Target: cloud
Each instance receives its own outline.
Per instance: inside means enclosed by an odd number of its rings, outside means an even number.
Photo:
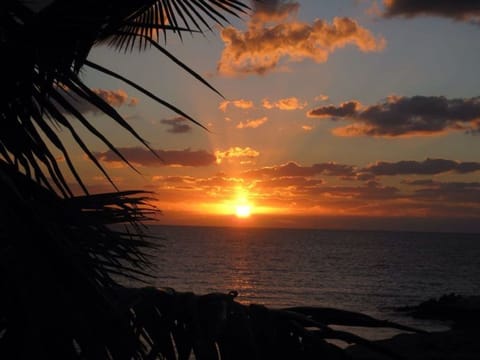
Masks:
[[[414,196],[417,199],[440,202],[457,203],[473,203],[476,207],[480,201],[480,182],[432,182],[423,188],[415,191]]]
[[[319,163],[308,166],[303,166],[293,162],[289,162],[284,164],[250,170],[242,173],[242,177],[252,179],[292,177],[313,177],[321,175],[326,176],[336,176],[343,180],[355,180],[373,182],[376,176],[418,175],[435,175],[448,172],[463,174],[472,173],[476,171],[480,171],[480,162],[465,162],[443,159],[427,159],[423,161],[414,161],[406,160],[395,162],[378,161],[363,168],[358,168],[351,165],[341,164],[333,162]]]
[[[350,101],[337,106],[332,105],[319,107],[308,112],[307,117],[329,118],[333,120],[344,119],[354,122],[354,124],[334,129],[333,134],[341,136],[358,136],[362,135],[394,137],[399,136],[421,136],[439,134],[449,131],[462,130],[466,132],[475,133],[480,131],[480,97],[460,99],[448,99],[442,96],[417,96],[409,97],[391,96],[382,102],[372,106],[363,106],[357,101]]]
[[[477,0],[441,0],[429,1],[407,0],[384,0],[385,11],[383,15],[386,17],[393,17],[397,16],[410,17],[425,15],[438,16],[445,17],[460,21],[474,21],[478,22],[480,19],[480,7]]]
[[[189,149],[179,150],[171,150],[153,149],[158,156],[158,158],[147,149],[138,147],[125,147],[123,148],[118,148],[119,151],[129,162],[143,166],[189,166],[194,167],[209,166],[216,163],[216,156],[204,150],[193,151]],[[97,159],[106,162],[120,162],[121,160],[117,155],[110,150],[103,152],[98,152],[94,153]]]
[[[127,94],[123,89],[111,90],[95,88],[91,90],[106,102],[113,107],[118,108],[122,106],[135,107],[138,103],[138,98],[132,97]],[[63,88],[63,90],[66,94],[65,99],[71,103],[79,112],[83,114],[89,113],[100,113],[101,111],[95,106],[81,98],[73,92],[67,88]]]
[[[402,184],[405,184],[411,186],[420,186],[433,185],[437,183],[431,179],[417,179],[413,180],[409,179],[404,179],[406,180],[402,180]]]
[[[354,167],[349,165],[339,164],[332,162],[315,164],[311,166],[301,166],[294,162],[288,162],[288,163],[271,167],[266,167],[245,172],[243,176],[247,178],[258,178],[267,177],[271,178],[300,176],[303,177],[312,177],[317,175],[338,176],[346,176],[354,174]]]
[[[361,171],[357,173],[356,173],[354,177],[345,176],[341,179],[348,180],[367,181],[368,181],[376,179],[374,174],[362,172]]]
[[[255,189],[266,189],[285,188],[289,188],[290,191],[302,189],[311,188],[324,184],[324,181],[321,179],[311,179],[303,177],[295,176],[287,176],[283,177],[280,177],[264,179],[255,182]]]
[[[354,101],[351,101],[340,104],[338,107],[333,105],[323,106],[312,110],[307,113],[307,116],[311,117],[328,118],[334,118],[332,119],[338,118],[349,117],[355,115],[357,111],[361,106],[360,102]]]
[[[280,110],[285,110],[290,111],[295,110],[302,109],[308,104],[305,102],[301,102],[298,98],[294,97],[289,97],[291,98],[285,98],[274,102],[270,102],[267,98],[262,101],[262,106],[267,109],[271,109],[276,108]]]
[[[192,128],[191,127],[189,123],[188,119],[187,119],[183,117],[177,117],[173,118],[167,119],[162,119],[160,122],[169,126],[171,127],[167,130],[167,132],[177,134],[190,132]]]
[[[298,2],[293,1],[271,0],[264,0],[260,1],[253,1],[253,14],[250,21],[257,23],[265,23],[272,22],[276,23],[284,21],[287,18],[292,15],[294,15],[298,12],[300,5]]]
[[[138,99],[134,97],[130,97],[125,91],[121,89],[116,90],[96,89],[92,90],[104,100],[112,106],[119,107],[123,105],[132,106],[136,106],[138,103]]]
[[[368,30],[358,24],[355,20],[345,17],[335,17],[331,23],[318,19],[314,20],[311,24],[295,20],[295,15],[299,7],[299,3],[293,2],[268,1],[255,3],[254,12],[250,20],[246,31],[241,31],[232,27],[227,27],[222,30],[221,37],[225,45],[216,69],[220,74],[232,76],[250,74],[262,75],[279,69],[283,63],[299,62],[305,59],[310,59],[318,63],[326,62],[330,54],[337,49],[353,44],[363,52],[381,51],[385,46],[385,39],[376,37]]]
[[[243,185],[242,179],[228,177],[221,174],[216,176],[201,178],[203,177],[179,176],[169,176],[157,175],[152,178],[152,185],[155,193],[161,201],[166,201],[169,203],[185,203],[188,208],[192,209],[192,204],[196,204],[196,208],[201,208],[200,204],[205,203],[210,203],[210,210],[215,209],[215,205],[229,199],[234,198],[238,187]]]
[[[348,198],[366,200],[393,200],[403,196],[398,188],[391,186],[386,186],[382,185],[375,181],[368,181],[365,185],[353,187],[344,186],[340,186],[330,187],[325,189],[331,196]]]
[[[340,203],[345,207],[355,207],[367,200],[394,200],[403,197],[399,189],[395,187],[382,185],[377,182],[371,181],[359,186],[328,185],[322,179],[307,179],[303,177],[281,177],[277,178],[260,180],[255,183],[255,188],[269,188],[277,194],[283,194],[291,201],[293,200],[301,206],[314,206]]]
[[[321,94],[317,96],[313,99],[316,101],[328,101],[329,97],[330,96],[323,94]]]
[[[242,162],[249,162],[253,159],[259,156],[260,154],[259,152],[249,147],[242,148],[240,147],[232,147],[223,151],[219,150],[215,151],[216,161],[219,165],[223,160],[238,159]]]
[[[304,166],[291,162],[274,166],[257,168],[232,176],[222,173],[210,177],[157,175],[152,178],[152,188],[162,201],[190,208],[192,202],[217,210],[224,204],[229,204],[237,199],[239,187],[248,192],[248,198],[258,209],[271,207],[277,211],[292,214],[303,214],[356,215],[389,217],[396,216],[412,216],[417,218],[451,216],[451,217],[480,216],[478,205],[480,201],[480,182],[476,181],[465,182],[455,181],[444,182],[425,178],[401,181],[401,186],[392,186],[371,178],[361,184],[349,184],[342,181],[343,177],[361,174],[421,175],[434,175],[441,172],[452,171],[461,173],[467,169],[478,168],[479,163],[462,162],[440,159],[428,159],[421,162],[414,162],[414,170],[405,169],[407,161],[387,163],[399,167],[396,171],[379,167],[379,163],[373,164],[362,169],[358,169],[348,165],[332,163],[320,163],[309,166]],[[234,148],[219,152],[227,159],[242,155],[255,154],[246,148]],[[323,176],[338,176],[338,179],[324,179]],[[372,169],[372,173],[366,172],[367,168]]]
[[[240,122],[236,127],[239,129],[252,128],[257,128],[262,125],[268,121],[268,118],[266,117],[262,117],[257,119],[248,120],[244,122]]]
[[[480,162],[460,162],[452,160],[442,159],[428,159],[421,162],[417,161],[410,161],[388,162],[379,161],[374,164],[369,165],[361,171],[368,172],[378,176],[385,175],[391,176],[398,175],[408,175],[412,174],[423,175],[434,175],[451,171],[462,174],[474,172],[480,170]]]
[[[203,178],[202,177],[182,176],[171,176],[157,175],[152,177],[152,181],[155,182],[155,185],[162,185],[169,188],[175,187],[175,190],[184,189],[196,189],[205,192],[210,192],[214,188],[225,188],[237,186],[241,179],[231,178],[227,177],[221,174],[215,176]]]
[[[237,108],[244,109],[248,109],[253,108],[254,105],[252,101],[248,100],[240,99],[236,100],[226,100],[221,102],[218,108],[224,112],[226,112],[228,106],[231,105]]]

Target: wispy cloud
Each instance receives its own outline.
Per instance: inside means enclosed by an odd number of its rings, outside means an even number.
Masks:
[[[236,100],[226,100],[221,102],[218,108],[224,112],[226,112],[228,107],[231,106],[242,109],[248,109],[253,108],[254,104],[253,105],[253,101],[249,100],[240,99]]]
[[[267,109],[272,109],[276,108],[276,109],[289,111],[303,109],[306,105],[307,107],[307,102],[299,100],[298,98],[294,97],[288,97],[290,98],[286,98],[280,99],[276,101],[271,101],[265,98],[262,102],[262,106]]]
[[[311,166],[303,166],[293,162],[288,162],[288,163],[271,167],[266,167],[247,171],[241,175],[248,178],[260,178],[265,177],[274,178],[279,177],[308,176],[322,175],[333,176],[346,176],[354,174],[354,167],[349,165],[339,164],[332,162],[315,164]]]
[[[388,137],[441,134],[447,131],[455,131],[462,130],[466,132],[475,133],[480,130],[480,97],[461,99],[450,99],[440,96],[415,96],[411,97],[391,96],[384,101],[375,105],[363,106],[357,101],[349,101],[336,106],[331,105],[318,107],[308,112],[307,117],[329,118],[333,120],[345,119],[355,123],[348,126],[334,129],[333,133],[340,136],[357,136],[361,135],[374,136],[384,136]]]
[[[236,127],[239,129],[252,128],[257,128],[259,127],[268,121],[268,119],[266,116],[260,118],[243,121],[239,123]]]
[[[285,176],[281,177],[277,177],[273,178],[261,179],[255,182],[255,189],[275,189],[288,188],[291,192],[300,190],[304,192],[304,189],[316,187],[325,183],[323,179],[310,178],[298,176]]]
[[[233,159],[240,160],[240,162],[246,162],[250,163],[253,159],[257,158],[260,154],[259,152],[249,147],[232,147],[226,150],[219,150],[215,151],[216,161],[219,164],[225,160],[229,160]]]
[[[381,51],[386,43],[384,38],[374,36],[371,32],[360,25],[355,20],[345,17],[335,17],[331,23],[318,19],[310,24],[296,20],[295,15],[299,7],[298,2],[265,1],[267,2],[256,2],[253,15],[251,17],[246,31],[242,31],[232,27],[228,27],[222,30],[221,37],[225,46],[217,66],[218,72],[223,75],[264,74],[277,70],[285,63],[302,61],[307,58],[319,63],[326,62],[330,54],[337,49],[353,44],[363,52]]]
[[[323,94],[321,94],[317,96],[313,99],[316,101],[328,101],[329,97],[330,96]]]

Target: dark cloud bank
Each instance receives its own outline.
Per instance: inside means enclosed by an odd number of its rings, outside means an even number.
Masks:
[[[130,162],[134,164],[138,164],[144,166],[187,166],[196,167],[207,166],[215,164],[216,159],[215,155],[203,150],[192,151],[191,149],[177,150],[170,150],[154,149],[155,153],[159,156],[157,157],[147,149],[139,147],[127,147],[123,148],[118,148],[119,152]],[[96,158],[105,162],[117,162],[122,160],[111,150],[95,153]]]
[[[480,2],[476,0],[395,0],[385,1],[385,11],[383,15],[386,17],[393,17],[398,16],[411,17],[425,15],[438,16],[450,18],[462,21],[468,21],[473,20],[478,21],[480,18]]]
[[[478,133],[480,129],[480,97],[460,99],[451,99],[441,96],[418,96],[408,97],[392,96],[375,105],[363,106],[357,101],[350,101],[336,106],[332,105],[315,108],[307,113],[308,117],[328,118],[334,120],[347,120],[354,123],[351,125],[335,129],[334,134],[344,136],[356,136],[360,135],[375,136],[388,136],[431,135],[448,131],[461,130],[472,133]]]
[[[174,117],[176,118],[164,119],[160,120],[161,123],[169,126],[169,128],[167,132],[175,134],[180,134],[190,132],[192,128],[188,122],[189,122],[189,120],[183,117]]]

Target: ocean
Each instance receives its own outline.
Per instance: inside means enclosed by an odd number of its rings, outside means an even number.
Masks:
[[[480,234],[470,234],[367,231],[336,231],[301,229],[271,229],[251,228],[150,226],[151,233],[162,236],[161,246],[154,255],[155,267],[153,285],[159,287],[171,287],[178,291],[192,291],[198,294],[236,290],[239,294],[236,300],[244,304],[254,303],[276,308],[303,305],[329,307],[360,312],[382,319],[390,320],[431,331],[447,329],[446,323],[414,319],[398,312],[394,308],[411,305],[452,292],[461,295],[480,295]],[[380,331],[360,329],[360,335],[373,339],[392,336],[391,330]]]

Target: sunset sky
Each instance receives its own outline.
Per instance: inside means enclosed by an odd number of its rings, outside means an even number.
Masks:
[[[152,191],[162,215],[157,220],[163,224],[233,225],[460,231],[480,231],[480,8],[471,1],[438,1],[302,0],[298,1],[265,1],[262,6],[253,5],[251,14],[206,34],[184,35],[183,42],[173,34],[168,35],[166,48],[203,77],[226,98],[220,97],[153,48],[143,53],[119,53],[101,45],[91,52],[89,60],[114,70],[183,110],[206,127],[207,131],[154,102],[126,84],[90,69],[82,71],[82,79],[121,113],[158,154],[162,161],[105,116],[87,107],[82,109],[137,169],[138,174],[92,138],[91,147],[120,190],[141,189]],[[76,159],[85,181],[93,192],[114,190],[103,176],[77,148]]]

